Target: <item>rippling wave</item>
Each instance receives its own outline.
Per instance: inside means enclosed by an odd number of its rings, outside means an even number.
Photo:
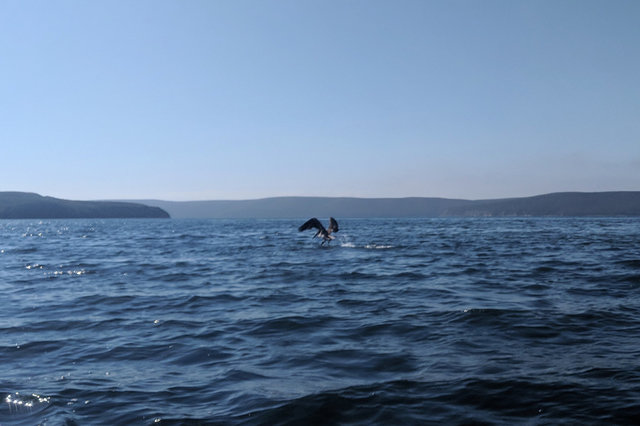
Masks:
[[[0,221],[0,286],[4,299],[0,322],[0,397],[0,424],[449,424],[472,423],[507,424],[634,424],[640,416],[640,220],[627,218],[564,219],[344,219],[336,240],[325,246],[296,230],[300,220],[118,220]]]

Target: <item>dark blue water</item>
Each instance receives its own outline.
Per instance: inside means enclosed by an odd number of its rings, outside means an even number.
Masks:
[[[530,424],[630,424],[640,420],[640,219],[340,219],[341,232],[329,248],[296,229],[302,220],[144,220],[0,221],[0,289],[2,296],[0,319],[0,424],[457,424],[461,423]]]

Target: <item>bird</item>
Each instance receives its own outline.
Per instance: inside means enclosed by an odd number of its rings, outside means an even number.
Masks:
[[[339,227],[337,221],[331,216],[329,220],[330,224],[327,230],[318,219],[314,217],[310,219],[298,228],[298,232],[304,231],[308,229],[315,228],[319,230],[312,238],[318,237],[322,237],[323,240],[321,244],[322,245],[327,242],[332,240],[336,238],[331,234],[339,231]]]

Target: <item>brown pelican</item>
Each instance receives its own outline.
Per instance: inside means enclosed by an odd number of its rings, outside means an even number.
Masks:
[[[326,242],[335,239],[335,237],[331,235],[334,232],[339,232],[338,222],[332,217],[329,218],[330,223],[328,229],[325,229],[321,222],[316,218],[311,218],[298,228],[299,232],[312,228],[318,229],[318,232],[311,238],[318,237],[322,237],[323,240],[321,244],[322,246]]]

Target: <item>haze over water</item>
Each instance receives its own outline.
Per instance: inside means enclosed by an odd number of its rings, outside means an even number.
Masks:
[[[390,423],[394,424],[485,422],[497,424],[634,423],[640,416],[640,293],[640,220],[636,218],[374,219],[339,219],[341,230],[328,248],[296,230],[303,220],[73,220],[0,221],[0,290],[5,298],[0,316],[1,424],[176,424],[198,420],[205,424]]]

